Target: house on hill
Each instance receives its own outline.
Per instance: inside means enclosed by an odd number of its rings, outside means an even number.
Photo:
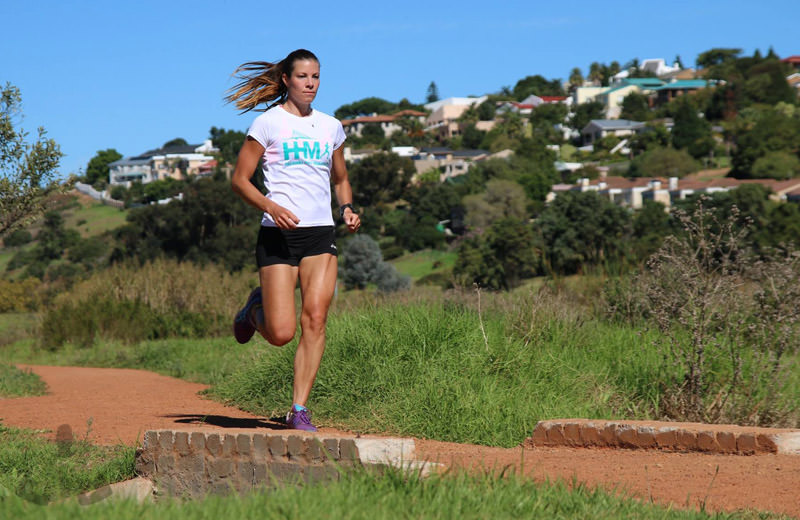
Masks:
[[[207,174],[214,169],[211,163],[215,158],[209,155],[218,151],[213,145],[211,140],[207,140],[201,145],[177,145],[148,151],[136,156],[124,158],[109,164],[109,185],[122,185],[129,187],[134,182],[147,183],[168,178],[183,180],[190,176]]]
[[[623,137],[635,134],[643,131],[646,127],[645,123],[641,122],[622,119],[604,119],[600,120],[593,120],[580,131],[585,144],[591,144],[607,136],[611,135],[619,137]]]
[[[351,119],[346,119],[341,121],[344,131],[347,136],[356,136],[361,137],[363,130],[368,126],[379,126],[383,132],[384,136],[389,136],[396,131],[403,129],[399,122],[402,118],[410,118],[415,119],[421,123],[424,123],[427,116],[425,112],[410,110],[404,110],[390,115],[379,115],[375,113],[368,116],[362,116]]]
[[[781,181],[770,179],[756,179],[740,180],[724,177],[705,181],[672,177],[667,179],[658,177],[627,178],[615,176],[608,176],[593,180],[583,178],[573,185],[554,185],[546,200],[550,203],[560,192],[571,191],[594,191],[618,205],[639,210],[647,199],[662,203],[667,209],[677,200],[682,200],[692,195],[701,193],[710,194],[729,191],[745,184],[761,184],[772,191],[771,199],[778,201],[790,201],[796,196],[800,199],[800,179]]]

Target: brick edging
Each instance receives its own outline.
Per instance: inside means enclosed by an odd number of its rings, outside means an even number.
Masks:
[[[538,422],[528,442],[534,446],[605,447],[636,449],[659,449],[671,451],[696,451],[712,453],[747,455],[767,453],[774,453],[800,455],[800,430],[745,427],[730,425],[716,425],[693,423],[679,423],[648,421],[615,421],[576,419],[558,419]]]

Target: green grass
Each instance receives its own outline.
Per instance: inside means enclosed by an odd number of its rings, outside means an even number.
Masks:
[[[45,440],[38,436],[37,432],[4,427],[0,423],[0,511],[9,505],[9,499],[3,499],[3,494],[13,494],[27,501],[40,504],[97,488],[110,483],[132,478],[134,473],[134,448],[121,446],[111,448],[94,446],[80,439],[68,444],[59,445]],[[0,518],[14,518],[15,515],[0,514]]]
[[[44,395],[47,389],[46,385],[38,376],[27,370],[21,370],[13,366],[2,363],[0,363],[0,398],[31,396]]]
[[[455,263],[457,256],[456,252],[433,250],[426,250],[408,254],[390,261],[401,274],[409,276],[415,281],[431,273],[451,269]]]
[[[126,221],[127,211],[111,207],[98,202],[93,202],[88,205],[73,209],[68,210],[64,215],[65,222],[65,228],[69,229],[73,228],[77,229],[83,238],[99,235],[105,232],[124,225]]]
[[[333,519],[365,519],[428,518],[461,520],[495,518],[501,519],[542,518],[557,520],[576,519],[654,519],[675,520],[714,519],[723,520],[778,519],[784,516],[752,512],[717,514],[669,509],[640,502],[574,483],[538,484],[512,474],[499,478],[488,475],[469,476],[464,474],[439,476],[423,479],[405,476],[396,471],[387,471],[382,476],[360,471],[339,481],[301,486],[284,486],[267,491],[223,497],[211,496],[195,501],[171,500],[140,505],[127,501],[113,501],[83,508],[73,501],[44,507],[28,504],[15,497],[0,500],[0,518],[64,519],[79,518],[86,520],[113,518],[121,520],[156,519],[289,519],[310,518]]]
[[[652,382],[657,380],[657,358],[652,351],[641,348],[644,340],[633,331],[596,322],[578,323],[556,320],[542,322],[529,338],[509,337],[503,317],[483,316],[486,341],[481,330],[481,319],[475,312],[457,304],[422,303],[385,305],[332,315],[329,320],[328,345],[309,405],[320,423],[358,431],[385,432],[442,440],[511,447],[528,437],[538,420],[561,417],[626,418],[647,418],[660,396]],[[266,417],[282,412],[291,398],[293,345],[267,351],[211,389],[211,395]]]

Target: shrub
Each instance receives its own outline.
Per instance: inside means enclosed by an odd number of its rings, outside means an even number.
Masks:
[[[639,311],[659,329],[661,336],[655,343],[663,357],[664,374],[661,413],[674,419],[704,422],[731,422],[760,425],[792,424],[799,405],[780,398],[790,376],[788,355],[797,353],[800,319],[800,252],[792,251],[756,258],[742,244],[748,230],[739,225],[739,215],[735,206],[725,221],[704,207],[705,200],[701,198],[692,214],[677,213],[684,229],[681,235],[667,237],[662,246],[649,260],[647,267],[626,290],[620,286],[610,301],[617,315],[629,318]]]
[[[17,229],[7,236],[3,241],[4,247],[16,247],[27,244],[32,241],[32,237],[31,233],[27,230],[23,229]]]
[[[20,281],[15,281],[0,279],[0,313],[21,312],[36,310],[40,304],[39,293],[41,286],[40,280],[33,278],[27,278]]]
[[[130,343],[148,339],[168,337],[195,337],[228,334],[232,318],[256,278],[251,274],[231,275],[221,267],[213,265],[201,266],[169,260],[159,260],[142,266],[130,265],[116,265],[76,284],[71,290],[56,297],[44,317],[41,332],[43,346],[54,348],[69,341],[84,346],[90,345],[98,338],[116,339]]]

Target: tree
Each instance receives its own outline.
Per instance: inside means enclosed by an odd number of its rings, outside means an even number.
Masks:
[[[167,148],[181,146],[188,146],[188,142],[184,139],[179,137],[166,142],[162,147],[163,148]]]
[[[39,128],[36,141],[32,143],[27,142],[28,133],[14,126],[21,117],[21,95],[19,89],[8,83],[0,91],[0,238],[29,223],[41,215],[45,209],[48,196],[66,189],[70,183],[59,184],[57,180],[57,170],[62,153],[58,144],[53,140],[47,138],[45,128]]]
[[[342,277],[347,289],[364,289],[368,283],[375,283],[381,292],[391,292],[403,289],[407,289],[410,285],[410,278],[400,275],[392,265],[383,262],[382,254],[379,246],[368,234],[358,234],[348,240],[343,253],[343,270]]]
[[[800,118],[795,115],[789,115],[785,112],[772,107],[757,110],[754,106],[736,120],[740,123],[736,126],[731,134],[736,145],[732,153],[732,170],[729,175],[738,178],[752,178],[752,170],[756,160],[770,152],[776,152],[783,151],[792,153],[800,149]]]
[[[569,83],[571,90],[582,86],[584,82],[584,78],[580,68],[576,67],[571,70],[569,78]]]
[[[494,120],[496,113],[496,106],[494,102],[488,99],[477,107],[477,113],[479,120],[484,121],[489,121]]]
[[[565,94],[559,80],[558,79],[548,80],[540,75],[534,75],[525,77],[517,82],[513,89],[513,95],[516,100],[520,101],[533,94],[540,96],[544,95],[551,96],[562,96]]]
[[[515,182],[501,179],[493,179],[487,182],[485,193],[466,196],[463,201],[466,212],[466,222],[469,227],[476,228],[483,228],[491,225],[494,221],[506,218],[524,219],[527,215],[526,206],[526,196],[523,188]]]
[[[439,95],[438,88],[435,82],[432,80],[427,89],[426,98],[427,103],[431,103],[439,100]]]
[[[593,192],[570,192],[561,193],[541,214],[536,222],[543,241],[545,255],[553,271],[563,274],[578,273],[583,266],[598,266],[621,261],[629,247],[630,231],[630,215],[626,210]]]
[[[462,134],[462,145],[467,149],[478,149],[485,138],[486,132],[477,129],[475,125],[474,124],[464,127]]]
[[[86,169],[85,179],[87,183],[97,187],[101,187],[108,183],[110,169],[109,164],[124,157],[114,149],[99,150],[94,157],[89,162]]]
[[[422,106],[409,103],[407,99],[402,99],[397,104],[378,97],[369,97],[341,106],[333,113],[337,119],[346,119],[375,113],[380,114],[389,114],[396,111],[408,109],[421,110],[425,110]]]
[[[731,62],[735,60],[741,52],[742,50],[738,48],[714,48],[701,53],[697,56],[696,63],[698,68],[708,68],[717,67]]]
[[[209,135],[215,148],[219,149],[219,162],[222,164],[235,164],[241,147],[244,144],[246,136],[244,132],[233,130],[227,130],[223,128],[219,128],[212,126],[209,131]]]
[[[598,62],[592,62],[590,66],[588,79],[594,83],[602,84],[603,78],[603,74],[602,65]]]
[[[800,160],[797,156],[784,151],[769,152],[756,160],[753,164],[752,173],[754,178],[770,178],[780,180],[785,180],[800,176]]]
[[[591,120],[604,118],[605,108],[601,102],[593,101],[587,103],[579,104],[576,108],[571,120],[571,127],[579,131],[582,130]]]
[[[620,118],[636,121],[646,121],[652,118],[652,114],[650,108],[647,96],[637,92],[630,92],[623,100]]]
[[[653,148],[634,158],[630,164],[628,175],[632,177],[676,177],[680,178],[699,169],[699,165],[685,150],[676,150],[672,148]]]
[[[689,154],[696,158],[707,156],[714,146],[714,142],[711,136],[711,127],[710,123],[698,114],[697,110],[689,99],[679,102],[674,117],[674,126],[672,132],[672,143],[675,148],[687,150]]]
[[[402,158],[396,154],[380,152],[371,155],[350,166],[349,174],[353,187],[354,200],[357,205],[363,207],[395,201],[401,197],[405,188],[409,183],[416,170],[412,161],[408,158]]]

